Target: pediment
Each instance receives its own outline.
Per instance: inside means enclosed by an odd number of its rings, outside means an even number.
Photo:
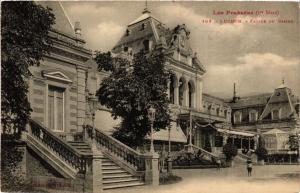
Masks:
[[[65,82],[72,83],[73,81],[66,75],[64,73],[60,71],[53,71],[49,72],[43,71],[42,74],[44,77],[57,80]]]

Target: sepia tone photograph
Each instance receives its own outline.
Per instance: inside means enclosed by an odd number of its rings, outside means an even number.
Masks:
[[[1,1],[1,192],[77,193],[300,193],[300,5],[297,1],[144,1]]]

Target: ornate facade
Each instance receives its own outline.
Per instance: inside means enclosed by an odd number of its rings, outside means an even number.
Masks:
[[[206,71],[204,65],[202,64],[190,45],[191,34],[186,24],[178,25],[174,29],[170,29],[159,20],[152,15],[146,8],[140,17],[128,24],[127,28],[124,34],[113,48],[112,52],[118,55],[125,56],[130,59],[136,53],[142,49],[150,52],[155,48],[159,48],[163,49],[166,59],[166,66],[172,73],[168,87],[168,95],[171,103],[170,105],[172,116],[171,141],[185,143],[189,142],[198,145],[202,148],[207,144],[214,147],[215,136],[217,132],[214,124],[230,125],[231,108],[221,99],[203,93],[203,77]],[[154,139],[161,142],[168,140],[167,132],[162,130],[154,135]]]
[[[66,137],[68,133],[81,132],[86,116],[86,105],[87,73],[89,66],[85,64],[92,57],[92,51],[85,48],[85,41],[81,37],[80,28],[77,23],[75,28],[70,22],[65,14],[63,7],[59,2],[38,2],[40,5],[51,7],[56,17],[56,22],[49,34],[53,41],[53,46],[49,55],[45,55],[39,66],[35,66],[30,69],[33,75],[29,82],[29,96],[31,107],[33,110],[31,117],[36,120],[42,123],[46,126]]]

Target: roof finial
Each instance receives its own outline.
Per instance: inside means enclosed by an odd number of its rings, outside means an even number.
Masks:
[[[148,5],[147,0],[145,2],[145,7],[142,13],[144,14],[148,13],[152,13],[148,10]]]
[[[282,85],[286,84],[285,83],[284,76],[282,79]]]

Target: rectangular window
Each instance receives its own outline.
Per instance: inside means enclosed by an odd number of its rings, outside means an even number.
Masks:
[[[275,120],[276,120],[280,119],[279,112],[279,110],[273,110],[272,113],[272,119]]]
[[[249,115],[249,121],[251,122],[255,122],[257,118],[256,117],[256,113],[255,112],[251,112]]]
[[[235,113],[234,115],[234,119],[235,123],[241,123],[241,114],[239,113]]]
[[[64,100],[65,94],[65,89],[57,87],[51,86],[49,86],[48,89],[48,127],[53,130],[56,131],[64,131],[65,115],[64,111],[64,107],[65,99]]]

